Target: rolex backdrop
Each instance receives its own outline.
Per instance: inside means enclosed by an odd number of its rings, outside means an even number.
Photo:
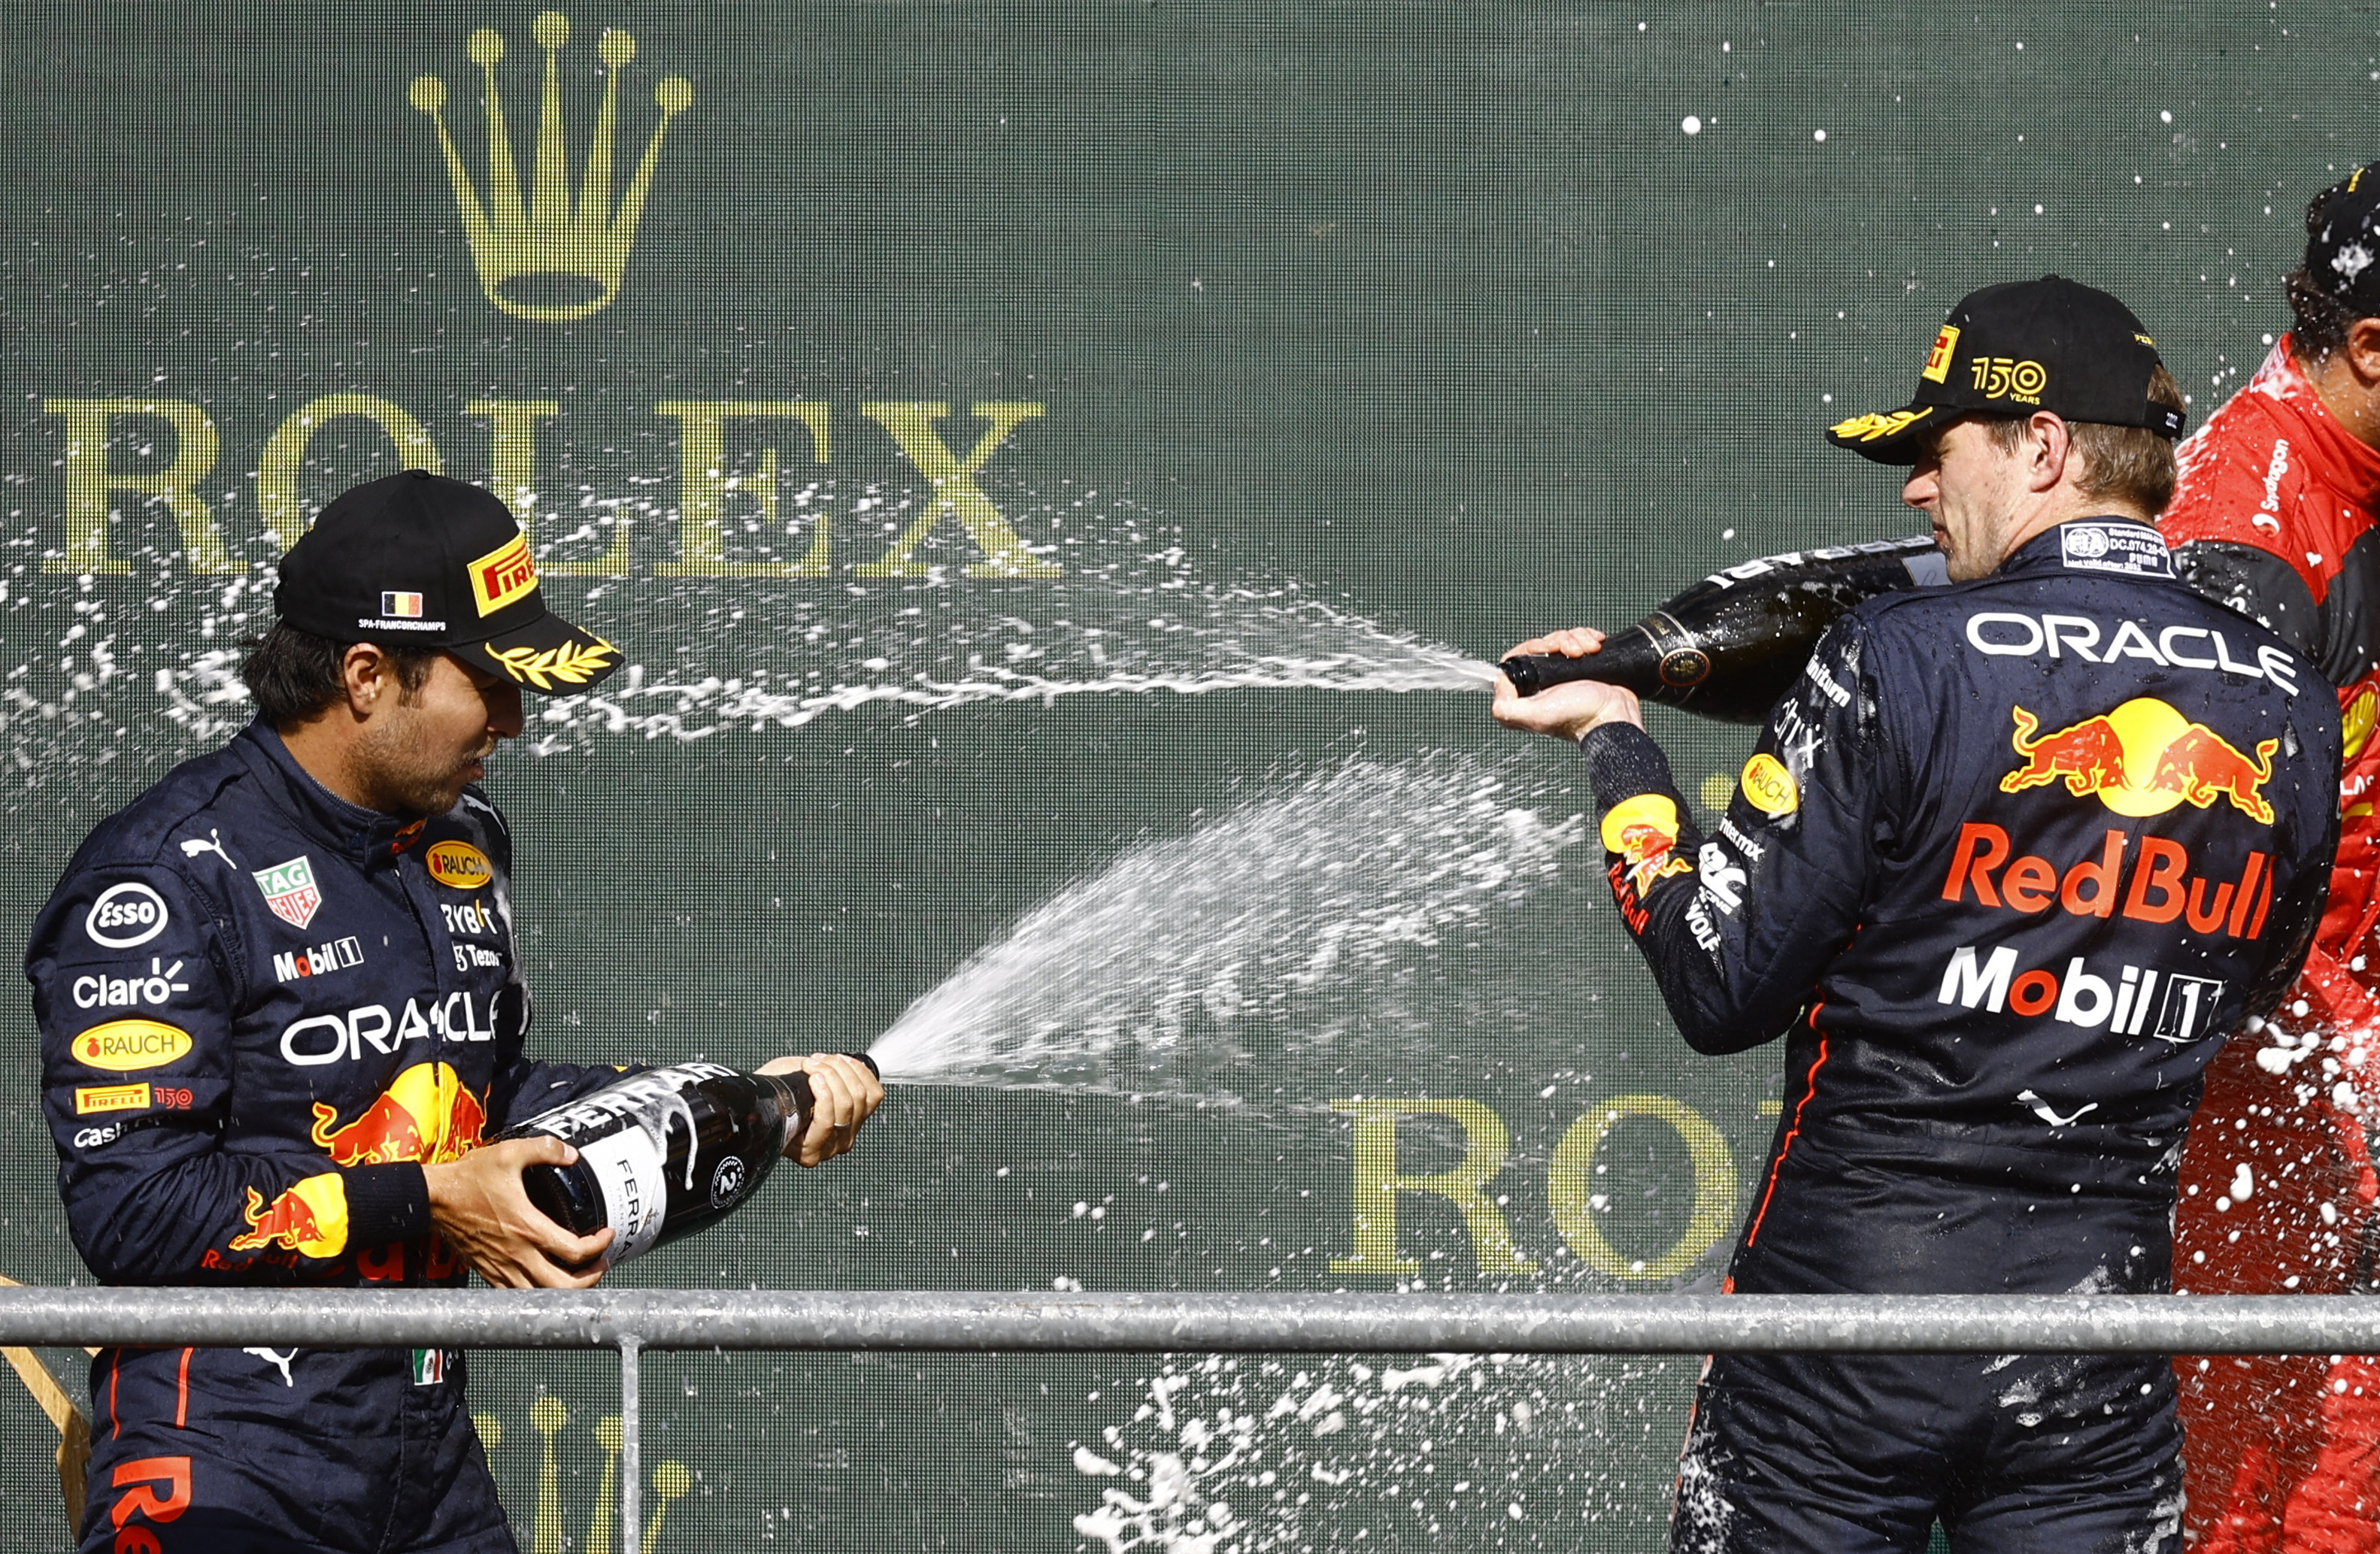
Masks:
[[[0,493],[0,931],[12,957],[71,850],[96,821],[246,722],[240,643],[269,622],[275,561],[333,493],[407,466],[487,483],[519,515],[553,607],[619,644],[631,666],[589,695],[564,653],[487,784],[512,819],[539,1055],[755,1065],[779,1052],[874,1048],[890,1098],[849,1159],[774,1176],[750,1208],[614,1276],[648,1286],[1281,1291],[1675,1291],[1716,1286],[1779,1127],[1779,1050],[1703,1061],[1680,1043],[1611,907],[1575,757],[1488,723],[1483,660],[1547,627],[1626,622],[1706,572],[1797,546],[1910,534],[1893,475],[1825,445],[1826,424],[1903,402],[1946,309],[1973,285],[2057,272],[2117,290],[2148,322],[2204,418],[2270,345],[2308,196],[2371,155],[2380,42],[2362,8],[2299,5],[1266,4],[18,4],[2,23],[6,490]],[[476,1356],[472,1403],[525,1548],[1162,1550],[1657,1548],[1694,1365],[1636,1358],[647,1356],[644,1528],[619,1527],[616,1365],[601,1355]],[[89,1281],[62,1226],[27,997],[1,1005],[0,1272],[25,1282]],[[54,1457],[80,1354],[13,1351],[0,1384],[0,1545],[31,1551],[67,1542]],[[1751,735],[1655,710],[1689,795],[1723,805]]]

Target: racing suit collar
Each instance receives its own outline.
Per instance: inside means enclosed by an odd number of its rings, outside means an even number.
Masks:
[[[370,809],[346,801],[329,791],[305,771],[272,726],[259,720],[243,730],[235,743],[249,764],[265,777],[280,806],[305,830],[362,866],[396,856],[421,834],[423,822]]]
[[[2250,383],[2250,388],[2287,408],[2315,444],[2312,467],[2345,498],[2366,512],[2380,506],[2380,453],[2347,430],[2322,400],[2312,381],[2295,358],[2291,335],[2283,335]]]
[[[2156,528],[2131,518],[2112,515],[2067,520],[2025,541],[2005,560],[1996,576],[2058,570],[2113,573],[2120,576],[2174,578],[2177,575],[2169,551]]]

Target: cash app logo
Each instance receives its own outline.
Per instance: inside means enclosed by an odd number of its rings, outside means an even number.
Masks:
[[[671,120],[693,103],[691,82],[674,73],[660,79],[651,95],[662,113],[616,205],[613,195],[623,71],[637,57],[636,39],[624,30],[607,29],[596,46],[605,69],[603,91],[576,191],[570,187],[569,149],[560,86],[560,55],[572,34],[568,18],[551,10],[537,17],[531,31],[545,56],[534,150],[525,195],[497,67],[507,54],[504,35],[491,28],[479,29],[467,40],[468,57],[481,69],[487,170],[484,191],[474,180],[444,115],[450,92],[443,78],[426,73],[410,83],[409,102],[431,120],[482,289],[492,305],[511,316],[541,322],[566,322],[592,315],[617,297]]]
[[[618,1469],[624,1440],[622,1418],[609,1414],[599,1419],[593,1434],[604,1458],[594,1505],[585,1521],[585,1537],[572,1539],[565,1531],[556,1444],[569,1420],[569,1409],[557,1398],[550,1394],[539,1398],[529,1408],[530,1423],[542,1439],[534,1522],[527,1546],[529,1554],[613,1554],[619,1499]],[[693,1475],[682,1462],[662,1461],[652,1470],[646,1504],[650,1512],[640,1538],[620,1544],[620,1554],[658,1554],[661,1535],[670,1506],[690,1489]],[[477,1413],[472,1418],[484,1447],[492,1454],[504,1436],[499,1415]]]

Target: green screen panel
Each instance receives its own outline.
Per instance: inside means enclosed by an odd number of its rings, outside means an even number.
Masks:
[[[1470,664],[1552,625],[1621,623],[1708,569],[1794,545],[1909,533],[1891,476],[1826,448],[1826,423],[1900,402],[1941,314],[1974,285],[2055,271],[2116,289],[2146,320],[2203,416],[2265,352],[2309,194],[2365,158],[2374,24],[2361,13],[2243,7],[1157,5],[574,7],[550,36],[561,178],[538,174],[547,56],[535,6],[19,6],[6,25],[1,277],[13,390],[0,405],[0,750],[9,761],[0,937],[17,945],[80,835],[168,769],[237,728],[237,644],[268,618],[273,558],[331,493],[409,463],[492,483],[527,517],[557,608],[622,643],[636,666],[593,697],[544,704],[490,780],[521,839],[516,893],[549,1055],[736,1062],[897,1036],[916,1065],[849,1160],[783,1177],[726,1228],[625,1269],[623,1284],[1289,1291],[1711,1289],[1758,1181],[1779,1093],[1773,1048],[1717,1062],[1682,1050],[1611,913],[1567,753],[1494,731]],[[1297,1549],[1659,1547],[1690,1362],[938,1358],[648,1355],[644,1446],[657,1546]],[[481,1354],[473,1392],[525,1544],[592,1546],[618,1393],[609,1360]],[[87,1280],[62,1231],[23,998],[1,1006],[20,1076],[0,1091],[0,1274]],[[30,1392],[0,1378],[0,1543],[58,1548],[53,1430]],[[1723,799],[1749,735],[1655,713],[1690,795]],[[624,33],[606,190],[588,188],[611,28]],[[519,204],[507,223],[490,149],[489,81],[502,103]]]

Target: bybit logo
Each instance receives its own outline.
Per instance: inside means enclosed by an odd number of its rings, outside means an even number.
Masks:
[[[662,114],[617,208],[611,202],[621,71],[637,55],[634,37],[618,28],[603,32],[597,50],[606,68],[604,89],[576,200],[570,189],[557,54],[571,36],[568,18],[552,10],[539,15],[532,30],[546,57],[533,166],[525,200],[496,71],[506,51],[503,34],[486,27],[470,34],[467,51],[484,77],[488,184],[483,203],[443,114],[449,91],[442,77],[423,74],[410,84],[410,103],[432,119],[479,277],[488,299],[509,315],[541,322],[565,322],[589,316],[616,298],[671,119],[692,104],[694,88],[682,76],[665,76],[653,91]]]

